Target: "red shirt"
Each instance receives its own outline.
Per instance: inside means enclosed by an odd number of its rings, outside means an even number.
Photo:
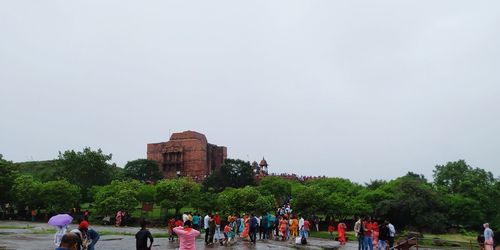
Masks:
[[[219,215],[217,213],[214,217],[214,221],[216,225],[220,225],[221,223],[221,219]]]
[[[364,236],[371,236],[372,234],[372,230],[374,230],[374,225],[372,223],[368,222],[364,222],[364,226],[365,230],[364,232]]]
[[[311,230],[310,229],[310,222],[307,220],[304,221],[303,229],[307,231]]]

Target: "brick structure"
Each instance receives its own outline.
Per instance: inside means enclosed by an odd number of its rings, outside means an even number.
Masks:
[[[186,131],[178,133],[173,133],[168,142],[152,143],[147,145],[147,159],[158,161],[161,170],[165,178],[173,178],[179,176],[187,176],[199,181],[203,180],[207,176],[220,167],[222,163],[227,157],[227,148],[208,143],[205,135],[194,131]]]

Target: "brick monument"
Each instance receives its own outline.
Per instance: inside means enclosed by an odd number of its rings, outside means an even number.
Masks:
[[[168,142],[152,143],[147,145],[147,159],[157,161],[165,178],[174,178],[180,176],[186,176],[191,177],[195,180],[200,181],[220,167],[222,163],[227,157],[227,148],[208,143],[205,135],[194,131],[186,131],[172,134]]]

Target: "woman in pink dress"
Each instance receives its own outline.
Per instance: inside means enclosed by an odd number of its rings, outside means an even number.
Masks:
[[[195,238],[200,235],[200,232],[196,230],[191,227],[191,220],[190,222],[189,220],[184,223],[184,227],[180,226],[173,229],[173,230],[177,235],[179,239],[179,249],[182,250],[192,250],[196,249],[196,242]]]
[[[116,214],[115,221],[115,226],[118,227],[121,225],[122,217],[122,211],[118,211]]]

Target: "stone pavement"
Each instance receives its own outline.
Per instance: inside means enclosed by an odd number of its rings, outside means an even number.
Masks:
[[[34,223],[22,221],[0,221],[0,250],[7,249],[25,249],[29,250],[48,249],[54,249],[53,243],[53,233],[46,231],[54,228],[44,223]],[[340,247],[338,242],[329,240],[310,238],[308,240],[309,244],[305,246],[300,245],[296,246],[291,240],[286,242],[273,240],[263,241],[258,241],[256,245],[250,244],[250,242],[240,239],[233,245],[229,247],[217,245],[205,246],[203,239],[200,237],[197,241],[197,249],[271,249],[275,250],[295,248],[302,249],[336,249]],[[98,231],[105,231],[115,233],[118,235],[106,235],[102,236],[97,245],[97,249],[115,250],[128,249],[135,249],[135,239],[133,235],[140,229],[136,227],[124,227],[118,228],[111,226],[90,226]],[[178,243],[168,242],[168,238],[155,238],[154,244],[152,249],[174,249],[178,248]],[[166,233],[165,229],[157,228],[151,228],[150,230],[153,234],[158,233]],[[77,224],[72,224],[69,228],[75,228]],[[358,248],[344,247],[342,249],[356,249]]]

